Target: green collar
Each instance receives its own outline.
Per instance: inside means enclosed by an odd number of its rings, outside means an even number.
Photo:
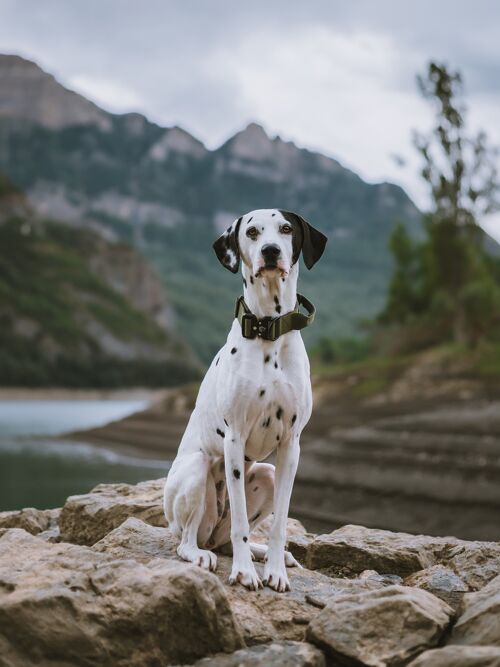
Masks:
[[[300,330],[308,326],[313,322],[315,315],[315,307],[310,301],[300,294],[297,294],[297,302],[294,310],[283,315],[276,317],[266,316],[260,319],[250,311],[242,295],[237,299],[235,309],[235,318],[237,318],[241,326],[243,337],[251,339],[258,337],[267,340],[273,341],[277,340],[280,336],[293,330]],[[303,306],[307,311],[307,316],[299,311],[299,306]]]

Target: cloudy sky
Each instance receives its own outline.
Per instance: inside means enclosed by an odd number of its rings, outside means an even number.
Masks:
[[[414,77],[432,57],[461,70],[465,77],[471,129],[484,128],[494,143],[500,144],[500,4],[492,0],[421,0],[412,3],[395,0],[256,0],[248,4],[218,0],[87,0],[83,3],[61,0],[0,0],[0,52],[19,54],[35,60],[66,85],[82,93],[111,112],[140,111],[161,125],[181,125],[213,148],[254,119],[270,133],[337,158],[369,181],[390,180],[402,184],[421,207],[426,205],[426,194],[416,175],[417,165],[411,145],[411,129],[426,129],[433,119],[426,103],[419,98]],[[500,221],[497,217],[486,224],[500,239]],[[406,165],[399,167],[395,155],[404,158]]]

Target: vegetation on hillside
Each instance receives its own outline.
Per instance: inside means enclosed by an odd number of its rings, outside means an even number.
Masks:
[[[177,342],[148,315],[140,311],[90,269],[89,260],[100,248],[94,233],[48,221],[12,219],[0,226],[0,385],[100,387],[143,385],[153,386],[172,385],[198,377],[198,371],[186,347]],[[109,351],[114,347],[120,351],[117,355]]]
[[[430,189],[432,208],[424,217],[425,236],[422,242],[413,240],[402,226],[397,227],[391,237],[390,246],[395,264],[385,307],[380,317],[382,325],[392,325],[390,337],[397,340],[398,345],[409,349],[450,341],[461,342],[471,346],[486,338],[500,340],[500,261],[485,250],[484,235],[479,224],[483,216],[499,207],[499,186],[495,162],[496,152],[489,147],[484,133],[471,137],[466,132],[462,99],[462,79],[459,73],[449,71],[445,66],[430,63],[426,76],[419,78],[420,90],[436,109],[436,126],[429,136],[416,134],[414,142],[423,162],[421,175]]]

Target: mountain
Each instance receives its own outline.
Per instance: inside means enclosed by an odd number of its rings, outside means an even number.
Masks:
[[[309,344],[323,336],[352,334],[361,320],[372,317],[381,306],[391,266],[386,243],[396,221],[404,221],[413,233],[418,233],[419,212],[401,188],[389,183],[369,184],[331,158],[296,146],[278,137],[270,138],[259,124],[252,123],[213,152],[180,127],[162,128],[138,114],[115,115],[105,112],[81,96],[65,89],[35,64],[14,56],[0,56],[0,167],[26,194],[31,206],[45,216],[97,230],[103,237],[133,242],[156,267],[169,293],[176,316],[176,329],[206,362],[222,343],[231,317],[233,300],[240,290],[240,282],[221,268],[212,253],[211,244],[220,231],[236,217],[254,208],[277,207],[298,211],[331,238],[322,262],[307,276],[302,273],[303,291],[319,305],[318,323],[305,335]]]
[[[144,259],[131,247],[122,243],[111,243],[92,231],[36,218],[19,191],[9,186],[8,179],[1,177],[0,186],[0,386],[118,386],[135,384],[152,385],[174,384],[198,377],[199,368],[188,348],[172,332],[172,313],[160,281]]]

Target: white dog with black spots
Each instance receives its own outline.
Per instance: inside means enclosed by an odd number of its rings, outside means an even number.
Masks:
[[[287,519],[291,494],[299,459],[301,433],[311,416],[312,398],[309,362],[300,332],[294,329],[273,341],[256,337],[252,339],[243,336],[240,322],[235,318],[224,346],[215,357],[202,382],[195,406],[166,481],[164,497],[164,511],[169,526],[181,538],[177,552],[181,558],[213,571],[216,567],[216,556],[213,551],[231,542],[233,559],[230,581],[254,590],[266,585],[282,593],[290,588],[286,568],[299,565],[292,555],[285,551]],[[236,220],[214,244],[215,251],[222,264],[234,273],[242,266],[244,298],[249,309],[257,318],[281,316],[296,308],[300,252],[307,267],[311,268],[323,253],[327,238],[297,214],[276,209],[254,210]],[[248,539],[251,531],[273,511],[274,515],[267,546],[253,543]],[[265,560],[263,580],[257,575],[253,559]],[[276,467],[263,461],[276,451]]]

